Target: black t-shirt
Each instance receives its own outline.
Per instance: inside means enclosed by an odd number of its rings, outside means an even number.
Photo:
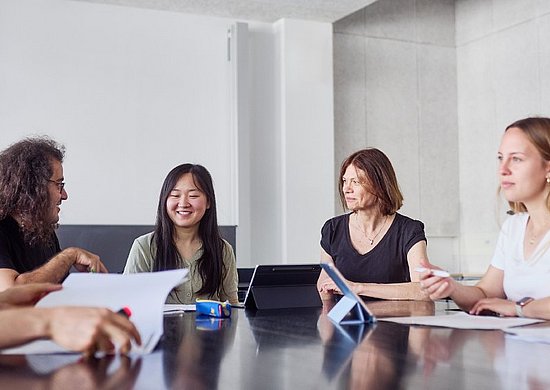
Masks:
[[[338,216],[327,221],[321,231],[321,246],[332,258],[336,266],[345,278],[353,282],[370,283],[393,283],[410,282],[410,274],[407,259],[407,255],[410,249],[419,241],[426,240],[423,223],[397,213],[389,229],[376,246],[366,254],[359,254],[352,244],[349,229],[349,214]]]
[[[0,221],[0,268],[8,268],[13,269],[19,273],[23,273],[31,271],[41,266],[61,250],[57,237],[54,232],[50,244],[38,244],[31,246],[26,243],[23,238],[23,234],[20,230],[19,226],[13,218],[8,217]]]

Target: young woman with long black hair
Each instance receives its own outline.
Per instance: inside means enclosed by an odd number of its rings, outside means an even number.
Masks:
[[[171,291],[166,303],[194,303],[197,298],[223,301],[228,300],[234,304],[238,303],[237,290],[238,283],[235,256],[231,245],[220,236],[217,220],[215,195],[211,175],[203,166],[194,164],[182,164],[171,170],[164,181],[159,198],[155,230],[136,239],[133,244],[123,273],[151,272],[189,267],[189,280]]]

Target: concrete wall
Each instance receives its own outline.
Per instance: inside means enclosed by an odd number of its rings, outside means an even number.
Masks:
[[[499,226],[507,209],[497,198],[496,155],[501,135],[507,125],[520,118],[535,115],[550,116],[550,3],[546,1],[480,0],[478,1],[456,1],[456,37],[459,137],[459,160],[461,215],[461,249],[464,269],[473,272],[483,271],[489,263],[496,243]]]
[[[334,24],[335,110],[335,170],[348,154],[365,146],[380,148],[388,155],[395,168],[405,200],[401,213],[425,222],[430,257],[432,261],[449,269],[458,270],[459,205],[456,58],[453,1],[380,0]],[[341,206],[336,204],[336,211],[341,213]]]
[[[550,116],[550,3],[546,1],[486,0],[380,0],[335,24],[334,52],[335,80],[335,140],[336,164],[361,145],[377,146],[386,151],[394,163],[407,201],[402,212],[425,222],[428,236],[428,251],[432,261],[457,272],[484,273],[492,256],[500,224],[505,216],[506,207],[502,199],[497,199],[496,154],[501,136],[506,125],[520,118],[533,115]]]

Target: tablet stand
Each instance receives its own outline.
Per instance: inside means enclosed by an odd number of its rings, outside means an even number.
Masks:
[[[349,324],[359,324],[371,322],[371,317],[361,304],[354,299],[344,295],[328,314],[328,317],[333,321],[337,323],[346,325]]]

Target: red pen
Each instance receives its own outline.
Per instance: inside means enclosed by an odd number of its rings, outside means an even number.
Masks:
[[[126,306],[117,311],[117,315],[118,314],[125,316],[126,318],[130,318],[132,313],[130,308]]]

